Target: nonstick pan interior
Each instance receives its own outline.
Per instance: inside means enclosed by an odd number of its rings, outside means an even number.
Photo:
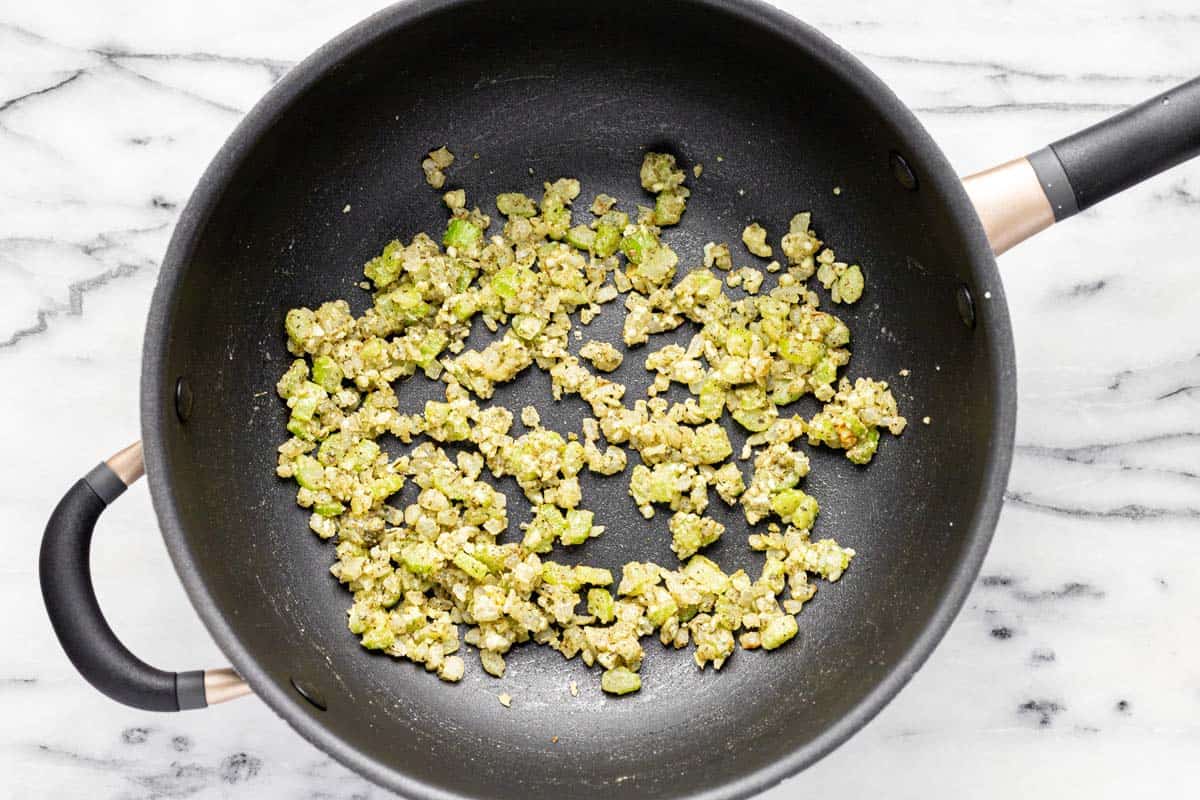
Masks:
[[[820,755],[861,724],[914,670],[957,607],[987,544],[1006,470],[1012,423],[1011,344],[994,264],[949,167],[909,115],[863,70],[810,30],[760,6],[618,1],[559,9],[550,2],[430,4],[385,12],[298,68],[251,116],[193,197],[168,257],[149,329],[145,379],[145,432],[152,488],[171,552],[202,617],[259,693],[312,740],[372,777],[409,794],[506,798],[732,794],[757,789]],[[665,236],[688,267],[697,264],[705,241],[730,241],[739,262],[754,262],[737,241],[744,224],[757,219],[777,238],[795,211],[812,210],[817,230],[841,257],[864,265],[868,288],[857,306],[836,308],[855,336],[847,375],[890,379],[911,424],[904,437],[885,437],[875,462],[861,470],[834,451],[811,449],[812,471],[804,486],[822,505],[815,536],[833,536],[860,554],[839,584],[823,584],[801,615],[798,639],[775,654],[738,651],[720,673],[698,671],[687,651],[670,651],[648,639],[642,692],[617,700],[601,695],[598,674],[543,647],[518,648],[502,681],[485,675],[469,651],[463,683],[447,686],[412,664],[367,652],[345,628],[349,596],[328,572],[334,551],[309,532],[292,485],[273,476],[286,415],[273,387],[287,360],[281,323],[287,308],[345,296],[364,306],[360,266],[390,239],[443,228],[447,214],[418,169],[423,153],[444,143],[458,155],[448,183],[491,212],[498,191],[540,192],[542,181],[572,175],[583,182],[579,215],[598,191],[646,203],[636,175],[644,148],[669,150],[688,168],[693,195],[682,225]],[[584,481],[584,501],[608,532],[561,557],[614,568],[633,559],[673,564],[664,512],[646,523],[625,491],[628,475]],[[548,376],[532,368],[496,397],[511,408],[534,403],[549,428],[578,431],[583,404],[550,401]],[[714,497],[711,510],[729,529],[708,556],[756,575],[762,559],[747,548],[745,520]],[[624,308],[610,303],[586,333],[618,342]],[[618,375],[633,401],[649,383],[637,352]],[[402,407],[416,407],[439,389],[418,377],[399,386]],[[529,506],[507,478],[512,536]],[[173,401],[179,378],[192,390],[191,415],[181,422]],[[918,185],[897,180],[894,153],[907,160]],[[963,288],[975,296],[973,328],[964,322]]]

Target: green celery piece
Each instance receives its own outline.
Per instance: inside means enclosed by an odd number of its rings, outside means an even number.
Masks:
[[[316,459],[306,455],[300,455],[295,459],[293,469],[295,479],[300,486],[314,491],[320,489],[324,482],[324,468]]]
[[[418,575],[426,575],[433,571],[437,565],[440,555],[434,546],[426,542],[417,542],[406,545],[401,551],[401,563],[409,571]]]
[[[593,250],[597,236],[597,233],[585,225],[580,224],[569,229],[566,235],[566,240],[568,244],[580,250],[590,252]]]
[[[592,511],[579,509],[570,509],[565,516],[566,527],[560,536],[560,541],[565,545],[580,545],[588,539],[593,523],[594,516]]]
[[[607,258],[615,253],[621,243],[621,229],[613,225],[602,223],[597,228],[592,245],[592,253],[600,258]]]
[[[313,507],[315,513],[325,517],[334,517],[340,515],[345,511],[345,507],[342,503],[334,501],[315,503]]]
[[[480,228],[465,218],[455,217],[450,220],[442,241],[444,246],[453,247],[462,252],[470,253],[477,249],[482,239],[482,232]]]
[[[613,620],[615,613],[615,605],[612,595],[608,590],[601,588],[590,588],[587,593],[587,606],[588,614],[594,616],[603,623],[608,623]]]
[[[795,618],[788,613],[771,619],[761,633],[761,645],[766,650],[772,650],[779,647],[794,637],[798,631],[798,625]]]
[[[606,671],[603,675],[601,681],[601,689],[609,694],[623,695],[638,691],[641,687],[641,680],[639,675],[624,667],[616,667]]]
[[[313,362],[313,377],[316,383],[331,394],[340,389],[344,374],[340,366],[331,356],[317,356]]]
[[[487,575],[489,571],[488,566],[470,554],[465,551],[459,551],[455,556],[453,560],[454,564],[476,580],[483,580]]]

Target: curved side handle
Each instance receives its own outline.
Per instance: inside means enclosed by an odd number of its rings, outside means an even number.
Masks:
[[[1200,155],[1200,78],[1196,78],[1086,129],[1057,141],[1034,153],[965,178],[963,183],[982,221],[992,247],[997,255],[1041,230],[1184,161]]]
[[[54,631],[71,662],[85,679],[107,696],[126,705],[153,711],[175,711],[198,708],[249,694],[249,685],[230,669],[174,673],[160,670],[141,661],[120,642],[103,616],[92,583],[90,568],[90,546],[95,525],[104,509],[144,473],[140,441],[97,466],[70,488],[53,512],[44,534],[39,561],[39,575],[44,600]]]

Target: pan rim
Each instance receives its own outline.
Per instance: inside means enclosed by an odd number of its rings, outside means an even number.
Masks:
[[[344,61],[396,29],[450,9],[475,4],[481,0],[407,0],[377,12],[327,42],[284,75],[244,117],[209,164],[180,215],[161,266],[146,325],[141,378],[141,426],[151,498],[171,560],[191,602],[211,636],[260,698],[310,743],[367,779],[405,796],[425,800],[462,800],[466,797],[430,784],[368,756],[327,728],[296,695],[270,678],[218,609],[203,576],[191,556],[176,507],[174,483],[165,447],[166,427],[174,417],[170,392],[165,390],[168,338],[188,258],[230,181],[253,146],[304,93]],[[969,538],[958,568],[917,637],[880,682],[843,717],[811,741],[765,767],[740,774],[729,773],[729,780],[692,797],[702,800],[729,800],[759,793],[815,763],[859,731],[893,699],[928,658],[955,619],[977,577],[998,520],[1012,459],[1016,412],[1015,358],[1011,326],[1001,280],[984,230],[953,168],[929,133],[885,83],[855,57],[813,27],[761,0],[690,0],[697,7],[721,11],[753,25],[769,27],[871,97],[878,113],[893,123],[932,168],[921,180],[946,200],[946,208],[962,238],[975,278],[992,292],[988,303],[976,305],[977,320],[988,329],[995,403],[992,423],[993,437],[985,469],[984,488],[972,521],[963,533]]]

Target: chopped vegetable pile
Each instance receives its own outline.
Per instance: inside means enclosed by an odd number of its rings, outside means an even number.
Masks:
[[[809,213],[798,213],[774,247],[759,222],[747,226],[740,237],[749,253],[769,259],[775,285],[763,293],[763,271],[734,266],[729,245],[711,242],[703,248],[703,266],[680,271],[680,258],[661,237],[662,229],[680,222],[691,194],[672,154],[646,153],[639,177],[655,203],[630,215],[608,194],[595,197],[588,218],[575,207],[581,184],[569,177],[546,183],[540,201],[514,191],[495,197],[504,227],[489,238],[492,220],[457,189],[443,195],[451,216],[440,241],[419,233],[407,244],[394,240],[363,267],[375,302],[358,317],[344,299],[287,312],[285,326],[293,362],[277,385],[291,412],[276,474],[296,480],[298,505],[311,510],[310,528],[337,543],[333,574],[354,594],[348,625],[366,647],[420,663],[446,681],[459,681],[466,672],[459,639],[477,648],[484,671],[502,677],[510,648],[530,640],[605,669],[600,688],[618,696],[641,689],[642,638],[656,633],[663,644],[693,648],[696,664],[720,669],[736,648],[778,649],[799,632],[795,616],[816,591],[808,575],[838,581],[856,552],[810,535],[820,507],[799,485],[811,467],[801,444],[842,449],[852,462],[865,465],[876,454],[882,428],[899,435],[906,424],[886,383],[837,375],[850,359],[850,329],[821,305],[807,281],[814,276],[835,303],[854,303],[865,289],[861,267],[840,262],[812,230]],[[667,508],[670,517],[663,529],[680,564],[626,563],[620,572],[556,561],[553,553],[603,534],[580,489],[582,471],[627,476],[629,496],[646,519]],[[647,352],[643,363],[653,377],[646,397],[627,402],[626,386],[604,377],[633,352],[590,339],[571,353],[571,333],[624,295],[623,345],[633,349],[689,322],[698,330],[686,348],[672,344]],[[496,388],[532,366],[550,373],[555,399],[577,394],[592,410],[577,433],[546,429],[532,406],[519,412],[524,432],[514,431],[514,412],[489,402]],[[766,524],[748,542],[765,557],[759,576],[726,572],[700,552],[727,532],[706,513],[711,487],[725,504],[741,504],[748,525]],[[422,413],[402,414],[394,385],[419,372],[445,384],[444,400],[428,401]],[[441,147],[421,162],[429,186],[443,188],[454,156]],[[754,461],[748,485],[734,460],[726,418],[750,432],[740,458]],[[491,478],[513,477],[530,507],[511,509]],[[780,410],[809,393],[825,405],[810,420]],[[494,335],[483,349],[468,349],[467,339],[476,318]],[[385,452],[377,440],[387,434],[412,447],[402,455]],[[418,489],[415,502],[403,507],[389,503],[412,480]],[[683,403],[664,397],[674,383],[688,389]],[[510,509],[519,521],[520,536],[511,534]]]

